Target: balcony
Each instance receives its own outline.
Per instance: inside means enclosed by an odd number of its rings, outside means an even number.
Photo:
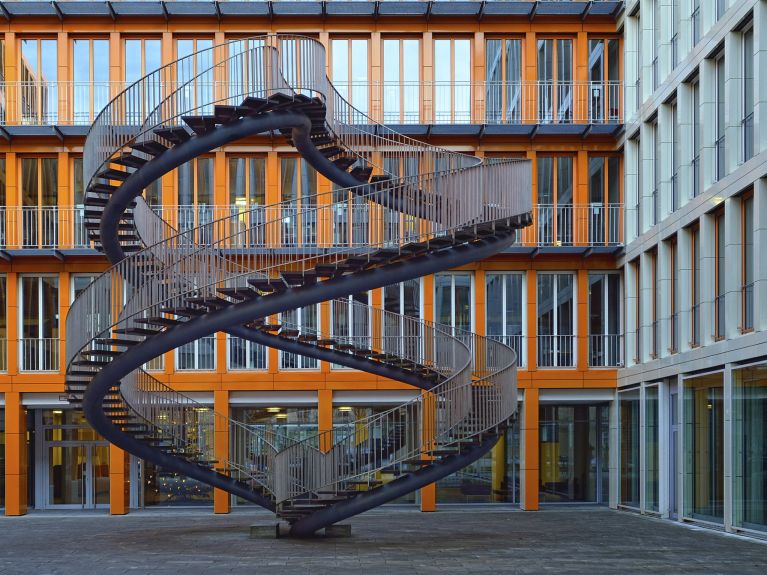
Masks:
[[[92,244],[88,239],[85,223],[85,208],[74,206],[0,206],[0,250],[6,253],[21,250],[28,252],[35,250],[79,250],[92,248]]]
[[[598,133],[612,133],[623,121],[623,82],[553,82],[485,82],[341,83],[335,84],[340,93],[351,99],[355,107],[367,112],[374,121],[400,125],[433,125],[437,126],[472,125],[480,126],[537,125],[589,125],[604,126]],[[62,81],[58,82],[0,82],[0,126],[82,126],[84,132],[108,101],[126,87],[123,82],[80,83]],[[225,81],[215,81],[197,88],[225,97],[236,88]],[[147,94],[147,102],[156,101],[166,91],[173,89],[175,83],[169,82],[157,86],[157,93]]]
[[[589,334],[589,350],[588,355],[589,367],[623,367],[623,336],[620,334]]]
[[[59,370],[59,354],[60,342],[59,338],[19,338],[19,354],[20,370],[37,372],[42,371],[50,371],[55,372]]]
[[[526,362],[526,354],[524,348],[524,340],[525,336],[520,334],[514,335],[488,335],[488,338],[502,343],[512,348],[517,355],[517,367],[524,367]]]
[[[537,363],[538,367],[573,367],[575,364],[575,335],[537,335]]]
[[[623,245],[623,204],[594,204],[584,205],[562,205],[540,204],[533,206],[533,221],[532,225],[519,231],[516,245],[520,247],[545,248],[551,247],[580,249],[591,248],[603,248],[603,251],[613,251]]]

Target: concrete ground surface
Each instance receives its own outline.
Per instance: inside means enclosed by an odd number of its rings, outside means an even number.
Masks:
[[[299,540],[249,539],[248,528],[252,523],[266,523],[271,517],[262,511],[240,509],[228,515],[215,516],[208,510],[161,510],[134,512],[124,517],[111,517],[101,513],[34,512],[22,518],[0,518],[0,575],[128,574],[177,575],[242,574],[361,575],[382,574],[603,574],[767,574],[767,543],[600,508],[548,508],[534,514],[503,507],[481,506],[444,507],[431,515],[392,505],[351,519],[353,535],[349,538]]]

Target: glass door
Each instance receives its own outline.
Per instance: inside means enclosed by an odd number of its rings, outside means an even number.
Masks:
[[[65,442],[56,442],[48,445],[46,452],[48,459],[48,476],[44,508],[94,509],[106,507],[109,503],[109,475],[108,471],[109,455],[109,448],[107,444],[73,444]]]

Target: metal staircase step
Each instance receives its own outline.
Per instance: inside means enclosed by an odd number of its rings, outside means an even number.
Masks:
[[[375,175],[370,178],[370,183],[382,183],[392,179],[393,178],[389,175],[383,174],[379,175]]]
[[[362,182],[368,182],[369,179],[372,172],[372,167],[363,167],[357,166],[351,171],[351,175]]]
[[[260,292],[269,293],[284,291],[286,287],[283,281],[276,279],[248,278],[247,283]]]
[[[155,157],[161,155],[169,149],[168,147],[154,140],[147,140],[143,142],[138,142],[131,145],[132,149]]]
[[[178,320],[164,317],[158,317],[140,318],[134,319],[134,323],[142,324],[147,325],[154,325],[166,327],[171,327],[184,323]]]
[[[282,327],[282,324],[277,323],[277,324],[262,323],[258,328],[260,331],[269,332],[275,332],[279,331]]]
[[[95,349],[91,350],[80,351],[80,356],[87,357],[102,356],[106,356],[115,357],[123,354],[125,352],[116,350],[104,349]]]
[[[278,334],[279,336],[285,338],[294,339],[298,337],[300,333],[298,329],[288,328],[283,327]]]
[[[344,156],[333,161],[336,167],[344,171],[345,171],[357,161],[357,158],[346,156]]]
[[[249,288],[250,287],[228,287],[218,288],[218,291],[228,297],[242,301],[250,299],[254,299],[260,297],[259,293]]]
[[[125,166],[133,168],[140,168],[147,163],[147,159],[139,157],[130,153],[124,153],[120,155],[111,159],[110,162],[116,164]]]
[[[329,159],[340,154],[344,152],[344,149],[338,146],[329,146],[331,147],[320,148],[319,150],[322,155]]]
[[[238,119],[251,113],[251,109],[243,106],[221,105],[216,105],[214,108],[214,118],[217,124],[224,124]]]
[[[92,184],[88,187],[88,191],[91,191],[97,193],[111,194],[120,187],[100,182],[97,182]]]
[[[183,317],[196,317],[204,314],[208,312],[202,308],[196,307],[186,307],[162,307],[160,310],[161,312],[178,316]]]
[[[133,327],[127,328],[117,328],[112,330],[113,333],[128,335],[137,335],[148,336],[155,335],[161,333],[161,330],[155,330],[143,328]]]
[[[176,145],[186,142],[191,138],[191,135],[184,126],[170,126],[168,127],[155,128],[153,131],[156,135]]]
[[[315,284],[317,280],[317,276],[315,272],[311,271],[306,271],[302,272],[282,272],[281,277],[286,285],[292,287]]]
[[[71,362],[72,365],[82,367],[101,367],[108,364],[109,362],[107,359],[102,361],[89,359],[91,360],[81,359],[83,360],[75,360]]]
[[[95,177],[96,177],[108,180],[112,180],[125,181],[131,174],[131,172],[109,168],[107,168],[97,173]]]
[[[317,345],[323,347],[330,347],[335,346],[338,342],[334,339],[328,338],[324,338],[322,339],[318,339],[317,341]]]
[[[318,336],[314,334],[303,334],[298,337],[298,341],[302,343],[314,343],[318,342]]]
[[[93,341],[97,344],[105,345],[110,346],[116,346],[129,347],[137,344],[141,342],[137,340],[120,339],[116,338],[98,338]]]
[[[185,122],[196,134],[203,135],[215,129],[216,124],[214,116],[198,116],[195,115],[191,116],[182,116],[181,120]]]

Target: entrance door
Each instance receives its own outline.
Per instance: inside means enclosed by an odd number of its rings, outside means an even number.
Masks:
[[[43,504],[45,508],[59,508],[90,509],[107,507],[109,502],[109,482],[108,465],[109,449],[106,443],[90,443],[50,442],[45,449],[48,462],[48,472],[47,487]]]

